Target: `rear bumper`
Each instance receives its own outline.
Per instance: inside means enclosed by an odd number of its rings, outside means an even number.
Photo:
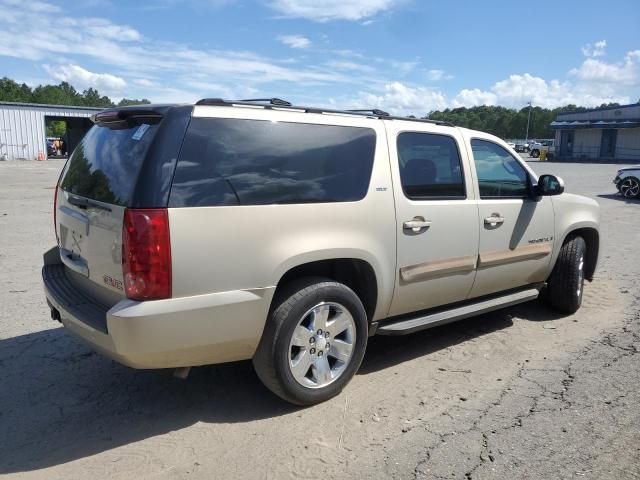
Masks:
[[[110,307],[102,305],[93,298],[74,287],[65,273],[65,268],[49,251],[45,256],[43,271],[44,290],[49,304],[54,309],[64,327],[96,350],[121,363],[134,368],[170,368],[228,362],[252,358],[259,342],[275,287],[247,290],[240,290],[164,300],[141,302],[125,299]]]

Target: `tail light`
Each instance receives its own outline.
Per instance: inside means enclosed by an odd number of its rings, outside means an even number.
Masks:
[[[123,231],[123,275],[126,294],[128,298],[136,300],[152,300],[170,298],[172,289],[171,258],[168,213],[167,209],[126,209],[124,214]]]

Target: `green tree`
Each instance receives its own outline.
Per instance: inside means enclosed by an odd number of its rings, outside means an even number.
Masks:
[[[73,86],[66,82],[62,82],[58,85],[40,85],[33,89],[32,100],[33,103],[60,105],[79,105],[81,100],[80,96]]]
[[[131,99],[123,98],[118,102],[117,106],[121,107],[122,106],[138,105],[145,104],[150,104],[151,102],[147,99],[146,98],[140,99]]]
[[[0,78],[0,101],[4,101],[28,103],[32,101],[32,92],[30,87],[24,83],[20,84],[6,77]]]
[[[101,95],[97,89],[93,88],[89,88],[80,93],[68,82],[62,82],[57,85],[39,85],[33,89],[24,83],[20,84],[9,78],[5,77],[0,78],[0,101],[10,102],[31,103],[75,106],[106,107],[115,106],[114,102],[107,96]],[[140,99],[133,99],[123,98],[118,104],[118,106],[134,105],[151,103],[148,99],[144,98]],[[61,127],[55,126],[50,128],[58,129]]]
[[[63,137],[66,132],[66,121],[61,121],[56,120],[47,122],[46,127],[46,137]]]
[[[108,96],[101,96],[97,90],[93,88],[90,88],[83,91],[82,96],[82,105],[86,106],[95,107],[110,107],[115,105]]]
[[[529,107],[527,106],[519,110],[496,106],[478,106],[469,108],[464,107],[431,112],[427,118],[435,120],[447,121],[459,126],[488,132],[505,139],[524,139],[526,134],[529,111]],[[534,139],[550,138],[554,136],[554,131],[548,127],[559,113],[570,111],[583,111],[588,109],[572,105],[568,105],[553,109],[548,109],[540,107],[532,107],[530,116],[529,137]],[[616,104],[609,104],[605,107],[619,106]]]

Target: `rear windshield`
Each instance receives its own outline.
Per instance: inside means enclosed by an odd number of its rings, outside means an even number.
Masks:
[[[193,118],[187,132],[174,177],[169,203],[171,207],[194,206],[254,205],[293,203],[336,202],[358,201],[366,195],[373,165],[376,135],[374,130],[367,128],[238,119]]]
[[[159,125],[138,124],[130,128],[115,129],[96,125],[92,127],[74,151],[68,163],[61,182],[61,189],[80,196],[107,203],[123,206],[128,205],[141,165]]]

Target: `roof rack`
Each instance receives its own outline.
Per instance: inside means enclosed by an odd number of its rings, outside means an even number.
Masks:
[[[275,98],[257,99],[244,99],[239,101],[243,102],[258,103],[265,102],[271,104],[269,105],[286,106],[292,106],[292,104],[288,101],[277,98],[273,97]]]
[[[319,107],[314,107],[296,106],[285,100],[277,98],[235,100],[226,100],[219,98],[205,98],[196,102],[195,105],[210,106],[242,106],[261,107],[265,109],[278,109],[283,108],[289,110],[297,110],[306,113],[313,113],[364,116],[370,118],[384,119],[389,120],[399,120],[426,123],[445,126],[455,126],[454,124],[445,121],[397,116],[393,116],[386,112],[378,109],[354,110],[346,110],[330,109]]]
[[[370,113],[374,115],[382,117],[387,117],[391,115],[387,112],[377,109],[354,109],[352,110],[350,109],[345,111],[356,113]]]

